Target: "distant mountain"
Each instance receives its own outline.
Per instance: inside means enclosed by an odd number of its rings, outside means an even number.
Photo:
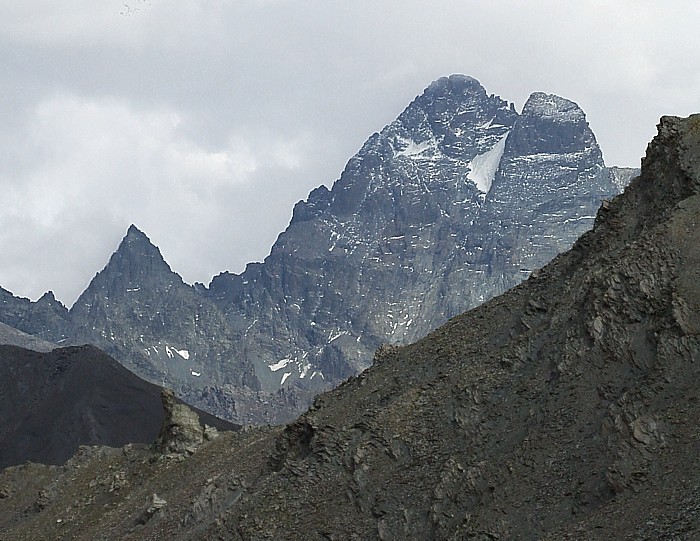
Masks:
[[[0,322],[0,345],[10,345],[17,346],[31,350],[41,352],[48,352],[58,347],[57,345],[46,341],[18,330]]]
[[[160,388],[139,378],[97,348],[88,346],[57,349],[49,353],[36,352],[13,346],[0,346],[0,434],[0,469],[29,461],[60,465],[74,455],[80,445],[101,445],[120,447],[128,443],[152,443],[158,437],[164,417]],[[233,430],[239,427],[200,411],[200,422],[224,430]]]
[[[46,302],[45,310],[19,301],[2,305],[2,321],[48,340],[96,344],[148,379],[175,387],[180,395],[211,411],[242,422],[273,422],[292,418],[308,405],[313,396],[370,366],[374,351],[384,343],[398,344],[417,339],[452,316],[512,287],[564,250],[592,225],[599,202],[618,194],[636,170],[605,167],[600,150],[580,108],[574,102],[552,95],[534,92],[519,114],[513,105],[487,92],[476,79],[457,75],[435,81],[392,123],[368,140],[329,190],[322,185],[295,206],[291,224],[278,238],[264,262],[249,264],[242,274],[221,273],[206,287],[185,285],[144,234],[132,226],[112,258],[70,310]]]
[[[217,308],[192,286],[185,284],[179,275],[172,271],[158,250],[143,232],[132,226],[105,268],[96,275],[70,311],[73,334],[71,341],[95,343],[119,358],[129,367],[156,381],[160,378],[178,381],[214,382],[255,389],[257,385],[252,363],[245,358],[236,356],[233,331],[228,321]]]
[[[28,299],[15,296],[0,286],[0,311],[2,322],[20,331],[30,334],[47,341],[59,344],[65,341],[69,333],[69,310],[59,301],[55,297],[51,290],[46,293],[34,303]]]
[[[0,528],[4,539],[228,539],[323,540],[332,539],[427,540],[596,540],[627,539],[695,541],[700,537],[700,284],[697,279],[700,258],[700,114],[686,119],[665,116],[643,162],[642,172],[619,197],[605,203],[597,213],[593,230],[584,234],[571,249],[509,291],[453,319],[413,345],[380,349],[371,368],[316,399],[311,409],[287,427],[260,427],[221,436],[182,461],[167,460],[154,450],[80,453],[62,469],[34,467],[11,469],[0,474]],[[112,491],[112,479],[138,479]]]

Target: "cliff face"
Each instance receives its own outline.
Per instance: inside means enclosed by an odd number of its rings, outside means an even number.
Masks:
[[[281,382],[306,386],[315,377],[337,382],[367,367],[375,349],[382,343],[404,343],[419,338],[454,315],[512,287],[568,247],[591,225],[600,200],[618,194],[624,180],[604,167],[601,152],[581,110],[575,103],[552,95],[534,93],[519,114],[503,99],[488,93],[471,77],[454,76],[435,81],[391,124],[367,141],[329,192],[322,186],[296,207],[292,221],[262,265],[251,265],[241,276],[222,274],[213,280],[208,293],[234,324],[246,329],[241,341],[257,349],[257,374],[264,388],[276,389]]]
[[[271,457],[271,481],[228,515],[227,527],[245,535],[260,531],[284,538],[300,539],[315,528],[342,536],[430,539],[504,538],[509,539],[561,539],[567,535],[578,539],[661,538],[693,539],[699,532],[698,482],[700,319],[700,288],[696,279],[700,240],[700,115],[686,120],[665,117],[643,163],[642,175],[623,194],[598,211],[595,229],[582,237],[573,248],[518,287],[453,320],[416,344],[380,355],[370,370],[316,401],[315,408],[283,432]],[[304,509],[315,509],[314,517],[286,526],[288,518],[304,516]],[[273,512],[262,517],[253,511],[264,500]]]
[[[61,306],[47,310],[9,296],[1,311],[7,323],[53,341],[96,344],[145,378],[172,387],[190,402],[236,421],[257,423],[287,421],[303,411],[315,395],[366,369],[380,344],[403,344],[417,339],[455,315],[513,287],[570,245],[591,226],[600,201],[617,195],[635,171],[605,168],[600,150],[580,108],[568,99],[534,92],[520,114],[506,101],[489,93],[472,77],[455,75],[435,81],[388,126],[368,139],[329,191],[324,185],[296,205],[290,225],[280,236],[263,263],[250,264],[241,275],[224,273],[214,278],[209,287],[186,285],[163,259],[159,251],[142,232],[132,226],[105,269],[98,274],[70,311]]]
[[[84,453],[59,472],[38,467],[6,470],[0,479],[6,497],[0,500],[0,526],[10,539],[83,535],[92,539],[110,538],[247,539],[697,539],[700,532],[700,385],[700,227],[700,114],[686,119],[664,117],[643,161],[642,173],[620,196],[604,204],[597,213],[594,229],[581,237],[574,246],[520,285],[449,322],[411,346],[381,348],[372,367],[316,400],[311,410],[286,428],[256,429],[218,437],[181,463],[164,463],[158,456]],[[97,468],[137,477],[141,483],[114,494],[100,488],[86,489]],[[165,502],[146,523],[134,520],[152,501]],[[36,499],[40,489],[49,497]]]

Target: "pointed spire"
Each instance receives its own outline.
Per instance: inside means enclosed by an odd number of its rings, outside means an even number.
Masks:
[[[152,243],[146,234],[132,224],[127,231],[119,246],[112,256],[104,271],[117,273],[133,283],[141,282],[144,274],[149,275],[155,273],[164,273],[168,275],[172,273],[171,268],[164,259],[158,247]]]
[[[117,252],[127,249],[134,250],[136,246],[139,251],[144,253],[153,252],[157,252],[158,256],[161,257],[159,249],[154,245],[147,235],[133,224],[131,224],[128,229],[119,246]]]
[[[143,235],[143,233],[136,225],[132,223],[129,227],[127,231],[127,236],[130,235],[134,235],[139,234]]]
[[[54,293],[52,290],[48,290],[36,301],[39,303],[45,303],[52,304],[56,303],[61,304],[56,298]]]
[[[136,226],[133,224],[131,224],[128,229],[126,234],[123,240],[141,240],[151,244],[151,242],[147,235]]]

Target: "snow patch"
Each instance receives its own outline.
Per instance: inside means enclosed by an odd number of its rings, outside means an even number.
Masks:
[[[282,359],[276,363],[268,366],[272,372],[275,372],[281,369],[286,367],[288,364],[294,361],[294,359]]]
[[[201,372],[197,372],[193,370],[191,370],[191,375],[195,377],[199,377],[201,376]]]
[[[250,330],[258,321],[257,317],[256,319],[253,320],[253,321],[247,328],[244,333],[244,336],[247,336]]]
[[[410,159],[425,160],[431,160],[435,159],[435,154],[438,148],[438,142],[434,135],[430,133],[430,138],[424,141],[418,142],[402,136],[397,136],[393,144],[395,151],[395,157],[403,156]]]
[[[174,351],[180,355],[180,356],[186,360],[189,360],[190,356],[190,354],[188,350],[180,350],[174,349]]]
[[[398,152],[396,156],[405,156],[409,157],[419,155],[432,147],[431,142],[426,141],[419,143],[414,142],[416,141],[409,141],[407,147],[403,150]]]
[[[285,372],[282,377],[280,384],[281,385],[283,385],[288,377],[293,373],[291,372]]]
[[[565,219],[562,223],[566,223],[584,220],[589,219],[595,219],[595,215],[584,215],[582,216],[575,217],[573,218],[569,218]]]
[[[346,331],[337,331],[335,334],[332,330],[329,335],[329,338],[328,343],[332,342],[341,336],[345,335],[349,333]]]
[[[470,168],[467,178],[473,182],[479,191],[485,194],[489,192],[504,151],[506,141],[508,134],[506,134],[498,141],[494,147],[484,153],[476,156],[469,164]]]

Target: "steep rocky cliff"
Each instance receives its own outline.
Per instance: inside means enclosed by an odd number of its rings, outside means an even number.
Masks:
[[[583,235],[570,250],[505,294],[451,320],[412,346],[381,348],[372,367],[316,400],[310,411],[285,428],[254,429],[217,438],[180,463],[166,462],[151,451],[129,456],[97,450],[78,456],[62,470],[35,466],[6,470],[1,476],[0,523],[5,539],[74,537],[140,539],[413,539],[655,539],[696,540],[700,534],[700,249],[700,114],[684,119],[665,116],[643,162],[642,173],[622,194],[599,208],[593,230]],[[94,475],[115,470],[139,481],[115,493],[88,484]],[[148,521],[136,519],[153,508]]]
[[[392,123],[365,143],[330,191],[322,186],[296,206],[289,228],[281,235],[262,265],[250,265],[242,275],[221,274],[212,281],[208,294],[242,330],[241,341],[259,349],[257,374],[264,387],[274,389],[283,378],[288,385],[317,375],[336,382],[367,367],[376,348],[383,342],[402,343],[419,338],[454,315],[512,287],[569,246],[590,226],[601,199],[617,194],[628,179],[604,167],[601,152],[579,106],[565,99],[540,93],[533,94],[519,116],[510,103],[487,93],[475,79],[461,75],[437,80]]]

